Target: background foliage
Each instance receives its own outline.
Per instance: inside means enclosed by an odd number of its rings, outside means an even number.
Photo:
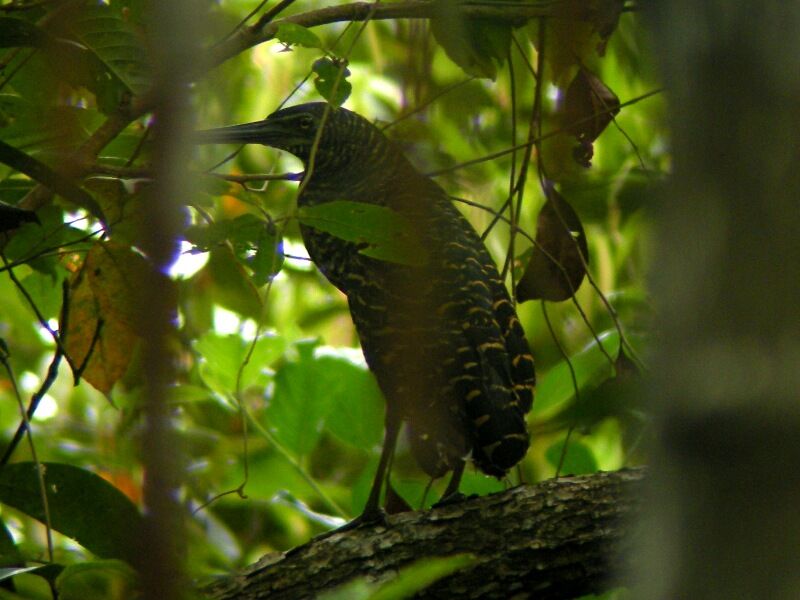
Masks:
[[[331,23],[308,29],[288,23],[277,28],[277,38],[239,52],[212,69],[201,60],[236,36],[255,2],[235,0],[202,4],[207,13],[191,95],[197,129],[261,119],[282,104],[330,99],[377,121],[422,171],[433,173],[480,232],[500,267],[508,262],[508,283],[513,289],[535,252],[531,241],[553,233],[537,217],[553,184],[581,221],[594,287],[584,280],[572,301],[520,303],[518,311],[537,360],[538,386],[530,423],[533,445],[518,471],[504,483],[467,470],[461,491],[487,494],[519,481],[534,482],[560,474],[608,470],[640,462],[649,422],[635,391],[636,375],[644,368],[652,309],[645,283],[651,191],[670,166],[661,97],[636,11],[624,11],[611,25],[604,21],[617,3],[548,2],[554,18],[504,25],[476,20],[462,31],[446,18],[449,2],[438,2],[439,20],[385,20]],[[48,598],[46,579],[66,590],[111,579],[124,593],[137,584],[124,560],[137,551],[129,538],[141,508],[143,379],[140,324],[147,316],[139,284],[152,274],[137,244],[149,218],[141,199],[151,173],[151,114],[141,107],[153,77],[147,40],[148,14],[136,0],[106,3],[8,3],[0,4],[0,163],[0,216],[4,231],[0,280],[0,429],[4,449],[20,425],[20,404],[39,403],[30,424],[36,457],[25,439],[0,468],[0,556],[19,589]],[[359,512],[367,496],[382,437],[383,399],[364,363],[344,299],[309,263],[300,240],[294,200],[298,178],[248,175],[295,173],[303,168],[293,157],[259,146],[236,148],[198,146],[190,166],[197,197],[183,211],[185,225],[179,258],[170,275],[177,311],[171,346],[177,375],[171,390],[172,422],[180,435],[181,500],[189,523],[185,545],[190,575],[200,578],[252,562],[267,551],[286,549]],[[442,491],[441,481],[429,484],[402,446],[392,472],[395,489],[414,507],[431,504]],[[140,111],[103,149],[74,169],[65,158],[104,125]],[[492,219],[527,168],[524,188],[503,215],[520,229]],[[59,192],[54,200],[33,207],[28,203],[37,180]],[[611,124],[602,115],[609,108],[595,81],[611,90],[623,105]],[[319,3],[298,1],[278,17],[311,12]],[[42,504],[41,472],[30,462],[44,462],[49,518]],[[569,92],[577,74],[587,74],[584,93]],[[543,135],[529,156],[522,143]],[[589,21],[579,18],[584,4],[596,11]],[[51,522],[52,557],[42,522]],[[622,355],[619,325],[629,344]]]

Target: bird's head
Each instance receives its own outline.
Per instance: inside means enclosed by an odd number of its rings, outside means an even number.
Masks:
[[[314,152],[314,172],[341,172],[350,167],[359,165],[378,149],[388,145],[384,135],[366,119],[347,109],[330,106],[325,119],[326,102],[303,104],[278,110],[261,121],[198,132],[194,140],[198,143],[249,143],[260,144],[284,150],[298,157],[307,166]],[[323,129],[315,150],[315,142],[321,125]]]

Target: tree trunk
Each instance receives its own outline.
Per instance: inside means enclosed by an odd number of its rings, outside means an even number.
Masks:
[[[388,517],[386,525],[363,527],[311,542],[288,552],[268,555],[236,576],[219,581],[205,590],[205,596],[216,600],[269,598],[273,600],[313,597],[362,576],[372,583],[392,580],[402,568],[422,559],[468,553],[476,557],[475,563],[437,582],[423,591],[420,598],[508,598],[565,599],[602,591],[619,584],[615,574],[621,572],[630,546],[627,525],[640,511],[640,492],[643,468],[576,477],[566,477],[483,497],[477,497],[424,512],[404,513]]]
[[[660,55],[669,96],[674,138],[674,174],[664,197],[659,218],[661,231],[654,294],[661,304],[663,338],[653,364],[654,382],[651,392],[661,444],[654,458],[646,536],[641,577],[646,583],[633,597],[655,600],[678,598],[796,598],[800,589],[798,554],[800,542],[800,374],[800,2],[770,3],[667,0],[653,4],[656,52]]]

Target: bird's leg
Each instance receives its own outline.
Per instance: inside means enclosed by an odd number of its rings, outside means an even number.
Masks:
[[[390,465],[393,457],[400,426],[400,418],[392,408],[387,406],[385,422],[385,436],[380,459],[370,493],[362,513],[356,520],[367,523],[382,520],[384,515],[380,505],[381,492],[385,481],[388,477]]]
[[[460,460],[453,470],[453,473],[446,489],[441,498],[434,506],[435,507],[442,506],[459,502],[464,499],[464,495],[459,492],[460,481],[464,472],[466,463],[464,460]]]
[[[317,540],[326,538],[333,534],[354,529],[363,524],[379,523],[385,521],[385,514],[380,505],[380,497],[384,482],[388,476],[388,471],[392,460],[401,423],[400,415],[387,405],[387,410],[385,420],[385,435],[381,455],[371,490],[363,511],[360,515],[344,525],[336,529],[317,536]]]

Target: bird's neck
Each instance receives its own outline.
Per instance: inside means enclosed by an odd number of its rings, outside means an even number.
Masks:
[[[398,149],[384,139],[382,143],[362,144],[357,147],[332,149],[324,154],[320,154],[314,162],[309,161],[306,165],[308,181],[306,185],[306,200],[315,203],[321,201],[338,199],[369,202],[368,195],[379,195],[420,175]],[[381,203],[377,196],[372,202]]]

